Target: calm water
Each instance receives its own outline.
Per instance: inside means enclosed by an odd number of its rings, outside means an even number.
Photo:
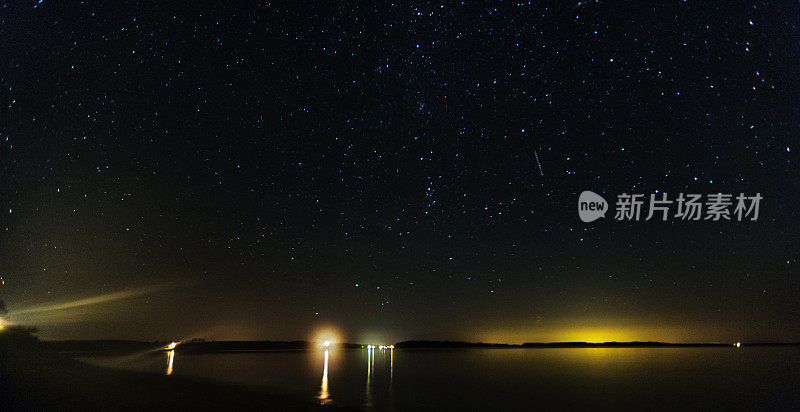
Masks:
[[[372,410],[457,409],[514,410],[544,407],[595,409],[622,408],[673,409],[677,407],[695,409],[800,409],[800,348],[550,348],[544,349],[375,350],[344,350],[190,355],[178,353],[151,353],[115,358],[93,358],[85,360],[98,365],[204,378],[276,389],[300,398]]]

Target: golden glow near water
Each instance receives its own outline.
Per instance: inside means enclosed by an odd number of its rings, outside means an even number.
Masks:
[[[328,348],[344,341],[343,334],[336,328],[332,326],[324,326],[315,330],[311,336],[309,342],[317,345],[322,348]]]
[[[322,404],[326,404],[331,401],[328,389],[328,377],[329,355],[329,350],[325,348],[324,357],[324,362],[322,379],[320,393],[318,398]]]
[[[167,364],[166,368],[165,375],[171,375],[173,372],[173,367],[175,352],[174,350],[171,350],[167,351]]]
[[[595,343],[610,342],[655,341],[675,343],[696,342],[712,342],[720,340],[706,337],[700,328],[696,330],[687,328],[660,326],[636,326],[626,325],[620,326],[610,325],[586,326],[582,325],[578,326],[565,325],[531,330],[488,330],[477,334],[468,340],[497,343],[553,342],[586,342]]]
[[[367,376],[365,394],[365,407],[371,407],[372,405],[371,381],[374,359],[374,351],[373,346],[367,346]]]
[[[365,406],[370,406],[372,401],[372,395],[373,375],[375,371],[375,356],[376,350],[384,351],[388,351],[389,363],[389,384],[392,386],[394,370],[394,350],[393,346],[381,346],[380,348],[369,344],[366,348],[367,361],[365,397]],[[329,367],[331,354],[337,350],[325,348],[323,354],[323,368],[319,394],[317,398],[322,405],[331,403],[333,400],[329,385]]]

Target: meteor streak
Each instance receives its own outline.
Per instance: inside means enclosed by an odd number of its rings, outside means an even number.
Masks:
[[[541,176],[543,176],[542,166],[541,165],[538,157],[538,153],[535,151],[534,152],[538,167],[540,171]]]

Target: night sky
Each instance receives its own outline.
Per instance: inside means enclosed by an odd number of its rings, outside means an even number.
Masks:
[[[343,341],[385,343],[408,339],[452,339],[509,342],[577,340],[748,341],[800,341],[800,174],[797,155],[800,150],[800,5],[796,2],[726,2],[670,1],[657,7],[637,1],[412,3],[350,2],[183,2],[178,8],[159,2],[20,1],[0,2],[0,298],[9,306],[6,321],[36,325],[42,338],[209,339],[306,339],[326,328]],[[615,221],[613,207],[619,193],[664,194],[674,198],[680,193],[762,194],[758,221]],[[577,199],[584,189],[603,195],[613,208],[606,218],[587,224],[578,219]]]

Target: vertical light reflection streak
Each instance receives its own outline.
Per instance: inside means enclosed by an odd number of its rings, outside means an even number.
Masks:
[[[365,407],[372,407],[371,382],[372,368],[374,356],[374,352],[370,344],[367,348],[367,378],[365,394]]]
[[[321,386],[320,394],[318,398],[322,404],[326,404],[330,402],[329,396],[328,385],[328,374],[329,354],[329,350],[325,348],[324,357],[324,365]]]
[[[391,389],[393,381],[393,347],[391,347],[390,350],[390,382],[389,380],[390,389]]]
[[[170,376],[173,372],[173,368],[174,356],[175,351],[170,349],[167,353],[167,365],[165,374]]]

